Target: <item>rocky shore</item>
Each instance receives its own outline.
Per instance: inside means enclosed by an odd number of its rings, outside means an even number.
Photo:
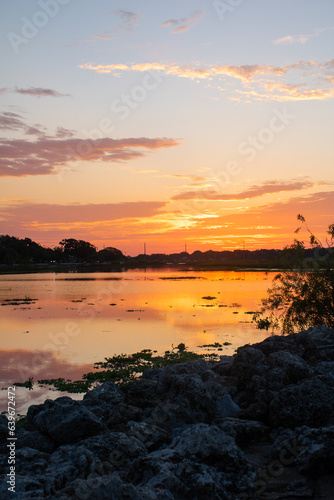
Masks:
[[[334,330],[318,327],[285,337],[275,336],[255,345],[240,347],[234,356],[222,356],[220,362],[194,361],[145,372],[144,378],[123,388],[108,382],[87,393],[82,401],[75,401],[67,396],[30,407],[24,426],[17,431],[15,466],[16,495],[8,490],[8,424],[5,415],[0,416],[1,498],[76,499],[180,500],[313,499],[333,499],[334,484]]]

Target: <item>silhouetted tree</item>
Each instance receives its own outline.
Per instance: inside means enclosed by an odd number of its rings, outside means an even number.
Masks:
[[[113,262],[123,260],[126,258],[121,251],[113,247],[108,247],[99,251],[97,254],[97,259],[101,262]]]
[[[90,243],[82,240],[78,240],[71,238],[69,239],[64,239],[58,243],[62,249],[63,256],[64,260],[69,261],[73,260],[74,261],[93,262],[96,258],[96,253],[97,255],[96,247]]]
[[[331,236],[326,239],[326,247],[321,242],[310,230],[303,216],[299,214],[297,218],[303,225],[296,230],[297,233],[303,227],[310,233],[310,242],[314,250],[314,257],[304,257],[305,244],[297,240],[291,245],[285,248],[288,260],[293,263],[293,270],[280,273],[274,277],[272,288],[268,289],[268,297],[263,300],[261,309],[254,315],[258,328],[262,329],[270,327],[274,330],[280,328],[283,334],[288,334],[298,330],[321,325],[334,328],[334,273],[332,267],[332,260],[334,241],[334,224],[329,225],[327,233]]]

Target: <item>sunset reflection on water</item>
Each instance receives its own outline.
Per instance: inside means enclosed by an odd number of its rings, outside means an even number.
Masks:
[[[183,341],[190,350],[204,352],[197,346],[217,342],[229,342],[219,354],[233,354],[238,346],[263,340],[269,333],[256,330],[250,313],[257,309],[275,273],[255,272],[245,272],[153,270],[149,271],[140,270],[121,273],[76,273],[17,275],[5,275],[0,277],[0,299],[1,309],[0,325],[1,329],[1,385],[6,386],[16,382],[21,382],[33,376],[34,380],[59,377],[78,379],[84,373],[92,369],[92,364],[114,354],[130,353],[146,348],[150,348],[162,352]],[[16,298],[21,300],[26,298],[35,299],[29,304],[14,305]],[[53,398],[55,393],[46,395]],[[9,298],[14,304],[8,303]]]

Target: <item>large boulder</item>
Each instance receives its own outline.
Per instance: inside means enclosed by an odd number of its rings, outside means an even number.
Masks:
[[[274,456],[286,456],[290,451],[291,461],[298,467],[300,472],[304,474],[309,474],[316,477],[329,474],[333,476],[334,472],[334,426],[318,428],[310,428],[306,426],[302,426],[293,430],[289,429],[281,430],[276,438],[273,447],[273,452]]]
[[[294,428],[298,426],[304,425],[312,427],[320,427],[334,423],[334,393],[333,380],[331,377],[317,376],[310,379],[304,380],[298,384],[292,384],[276,394],[269,406],[269,419],[272,426],[277,427],[281,427]]]
[[[36,429],[43,434],[48,436],[58,445],[72,443],[86,437],[98,434],[104,429],[103,425],[100,419],[79,402],[66,397],[55,399],[55,401],[47,400],[44,404],[37,407],[32,407],[32,411],[28,410],[27,419],[28,428]]]
[[[220,427],[203,424],[194,424],[180,430],[169,445],[153,452],[143,459],[135,461],[130,468],[127,475],[136,485],[139,492],[160,491],[162,496],[148,496],[148,498],[171,498],[180,499],[184,498],[201,499],[214,498],[235,499],[238,492],[248,491],[250,498],[254,498],[252,488],[248,485],[255,476],[251,466],[243,453],[236,445],[234,439],[227,435]]]

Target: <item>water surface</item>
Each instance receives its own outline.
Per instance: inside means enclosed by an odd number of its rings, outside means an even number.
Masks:
[[[229,342],[220,354],[233,354],[238,346],[263,340],[267,336],[267,332],[256,330],[251,312],[257,309],[275,273],[257,272],[185,271],[169,270],[133,270],[121,273],[60,273],[8,275],[0,276],[1,386],[6,387],[14,382],[22,382],[31,377],[35,380],[60,377],[78,379],[84,372],[91,371],[93,363],[113,354],[130,353],[146,348],[150,348],[162,352],[183,341],[190,350],[204,352],[198,345]],[[58,393],[37,388],[32,391],[18,389],[20,410],[23,414],[30,402],[41,402],[47,397],[58,397]],[[0,412],[6,408],[6,391],[0,393]]]

